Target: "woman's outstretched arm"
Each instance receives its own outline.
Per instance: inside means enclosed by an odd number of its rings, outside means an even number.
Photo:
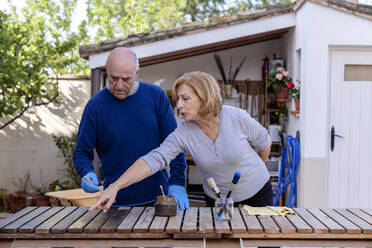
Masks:
[[[118,179],[113,183],[108,186],[99,196],[95,204],[90,207],[89,211],[95,209],[99,209],[105,211],[109,209],[114,202],[118,191],[142,180],[150,176],[151,175],[151,171],[150,167],[144,159],[140,158],[121,175],[119,179]]]

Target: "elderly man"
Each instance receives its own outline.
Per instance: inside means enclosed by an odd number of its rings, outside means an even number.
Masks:
[[[137,55],[129,49],[120,47],[113,50],[108,57],[106,64],[109,85],[101,90],[89,100],[84,110],[80,123],[76,148],[74,152],[73,159],[77,173],[82,179],[81,187],[87,192],[95,192],[99,190],[97,177],[93,170],[92,162],[93,158],[93,151],[95,147],[102,164],[105,188],[115,181],[140,157],[159,146],[172,131],[176,128],[177,124],[167,96],[160,87],[136,80],[139,69]],[[151,205],[156,200],[156,196],[161,194],[160,184],[167,190],[169,185],[168,195],[174,195],[179,207],[183,209],[188,208],[189,204],[185,187],[185,172],[186,164],[184,154],[179,154],[170,164],[170,178],[167,170],[162,170],[140,182],[118,192],[116,199],[116,206],[124,206]]]

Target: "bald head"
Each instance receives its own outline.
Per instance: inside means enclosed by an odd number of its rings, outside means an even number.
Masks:
[[[127,48],[123,47],[119,47],[114,49],[113,49],[109,55],[106,62],[106,67],[107,71],[118,70],[128,69],[132,69],[136,71],[138,70],[139,64],[138,59],[135,53],[131,50]]]

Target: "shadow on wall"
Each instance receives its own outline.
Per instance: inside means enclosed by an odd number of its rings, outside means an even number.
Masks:
[[[76,130],[81,117],[82,112],[86,103],[90,97],[90,81],[88,77],[69,77],[60,80],[59,85],[60,93],[60,97],[64,101],[60,104],[50,104],[46,106],[42,106],[29,110],[19,119],[4,129],[0,131],[0,154],[1,160],[0,165],[3,170],[0,176],[0,187],[8,189],[9,193],[16,189],[10,182],[10,177],[22,177],[28,169],[30,170],[31,178],[33,184],[48,184],[53,181],[62,177],[63,163],[63,159],[57,157],[58,151],[52,137],[52,133],[58,136],[63,135],[69,135]]]

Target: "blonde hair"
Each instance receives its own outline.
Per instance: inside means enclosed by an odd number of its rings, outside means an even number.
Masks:
[[[181,85],[185,84],[192,88],[201,101],[201,107],[199,111],[200,115],[208,119],[212,117],[216,117],[221,110],[222,106],[222,100],[221,96],[220,89],[215,79],[210,75],[206,73],[200,71],[196,71],[183,74],[180,78],[177,79],[173,86],[172,95],[172,100],[177,103],[177,90]]]

